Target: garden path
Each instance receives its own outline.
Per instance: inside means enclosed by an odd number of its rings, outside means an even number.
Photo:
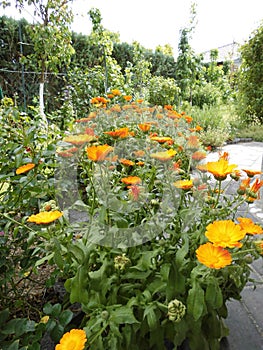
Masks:
[[[226,323],[230,330],[230,334],[222,345],[220,350],[263,350],[263,265],[262,258],[251,263],[251,277],[260,282],[255,289],[252,283],[247,284],[242,293],[242,301],[229,300],[228,304],[229,314]],[[239,169],[263,170],[263,143],[259,142],[241,142],[243,143],[230,144],[224,145],[220,151],[229,153],[230,159],[230,164],[237,164]],[[261,189],[261,198],[253,204],[249,206],[249,210],[245,215],[252,218],[254,222],[263,225],[263,189]],[[207,161],[213,161],[218,159],[218,152],[212,152],[208,157]],[[241,208],[241,214],[243,209]]]

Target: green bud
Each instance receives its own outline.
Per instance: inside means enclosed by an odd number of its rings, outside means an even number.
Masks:
[[[176,323],[182,321],[180,320],[184,317],[186,310],[186,308],[184,304],[180,301],[176,299],[173,300],[168,303],[168,316],[169,320]]]

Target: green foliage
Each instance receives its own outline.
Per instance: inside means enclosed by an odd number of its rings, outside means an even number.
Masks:
[[[263,39],[263,25],[261,24],[252,34],[250,38],[241,48],[241,54],[242,62],[240,70],[238,85],[238,94],[240,102],[239,112],[245,122],[258,122],[262,123],[263,119],[263,87],[262,83],[263,75],[263,55],[262,51]]]
[[[174,105],[178,102],[179,96],[179,89],[176,85],[175,80],[170,78],[166,78],[166,79],[161,76],[160,77],[156,76],[153,76],[150,81],[149,90],[149,95],[148,100],[150,104],[155,105],[162,105],[160,106],[169,105]]]

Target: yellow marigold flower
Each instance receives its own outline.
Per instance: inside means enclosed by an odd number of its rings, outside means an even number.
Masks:
[[[242,169],[247,175],[247,176],[251,178],[255,176],[255,175],[259,175],[263,173],[261,171],[253,170],[246,169]]]
[[[22,174],[27,172],[35,167],[35,164],[33,163],[30,163],[23,165],[16,169],[16,173],[17,175]]]
[[[34,215],[32,215],[26,220],[29,222],[35,223],[38,224],[48,224],[56,220],[62,216],[63,214],[63,213],[57,210],[53,211],[44,211]]]
[[[156,142],[163,143],[173,141],[171,137],[164,137],[152,136],[149,138],[153,141],[158,141]]]
[[[180,189],[187,190],[191,189],[193,186],[193,180],[179,180],[175,182],[174,181],[174,186]]]
[[[87,340],[85,331],[80,329],[73,329],[69,332],[65,333],[61,339],[60,340],[59,344],[56,345],[55,350],[82,350],[85,348],[85,344]]]
[[[240,217],[236,219],[239,221],[239,225],[240,225],[242,229],[246,231],[246,233],[252,235],[259,234],[263,233],[263,230],[261,226],[254,224],[254,222],[249,218],[244,218]]]
[[[104,133],[109,135],[114,138],[125,138],[129,136],[129,128],[125,127],[123,128],[117,129],[113,131],[108,131],[104,132]]]
[[[226,179],[227,175],[232,173],[233,171],[237,166],[236,164],[229,164],[228,161],[223,158],[221,158],[217,161],[213,162],[209,162],[205,164],[206,166],[207,171],[214,175],[215,179],[221,181]]]
[[[71,135],[64,138],[63,141],[66,142],[76,145],[82,145],[86,143],[91,142],[96,140],[96,137],[92,136],[93,135],[84,134],[81,134],[77,135]]]
[[[140,184],[142,180],[139,177],[135,176],[127,176],[129,177],[122,178],[121,181],[122,182],[127,185],[133,185]]]
[[[243,239],[246,235],[246,231],[242,229],[240,225],[236,224],[230,220],[219,220],[215,221],[207,226],[205,234],[208,239],[216,246],[233,248],[236,247],[240,247],[243,245],[239,241]]]
[[[150,154],[150,157],[164,162],[167,161],[171,160],[177,152],[175,150],[171,149],[169,149],[169,150],[161,152],[157,152],[157,153]]]
[[[231,264],[232,260],[231,255],[228,250],[225,249],[221,247],[213,245],[212,243],[208,242],[208,243],[201,245],[196,251],[196,255],[199,262],[210,268],[219,269]]]
[[[104,161],[108,154],[113,151],[114,148],[106,144],[106,145],[93,146],[85,148],[89,159],[95,162],[100,162]]]

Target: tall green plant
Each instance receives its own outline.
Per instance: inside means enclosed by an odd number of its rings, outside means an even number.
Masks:
[[[247,122],[263,122],[263,69],[263,21],[260,26],[252,33],[251,37],[241,48],[241,52],[242,62],[239,73],[239,84],[238,82],[239,90],[240,112],[243,118]]]
[[[70,63],[70,59],[74,51],[73,47],[71,45],[71,33],[69,27],[73,19],[73,14],[69,7],[69,3],[73,0],[17,0],[17,4],[21,11],[26,3],[34,7],[34,14],[37,18],[38,22],[36,24],[29,26],[30,35],[34,48],[34,52],[27,57],[27,60],[36,65],[40,71],[39,86],[39,100],[40,114],[44,119],[44,84],[46,80],[46,73],[49,72],[58,73],[58,68]]]

